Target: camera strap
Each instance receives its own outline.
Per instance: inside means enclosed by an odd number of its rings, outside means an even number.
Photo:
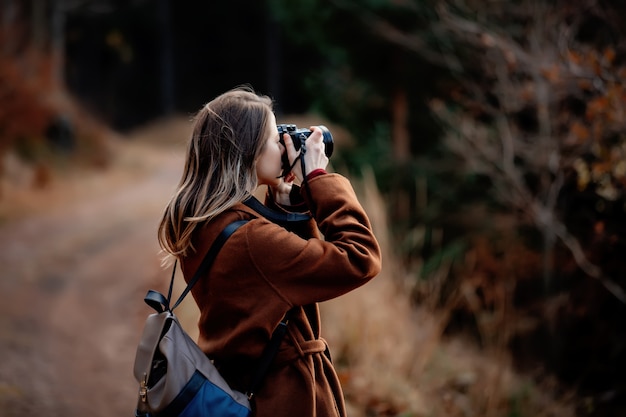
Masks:
[[[283,171],[283,175],[282,173],[281,177],[284,177],[291,172],[300,159],[301,159],[299,155],[298,157],[295,158],[294,161],[288,169],[284,170]],[[302,163],[304,163],[303,160],[302,158]]]
[[[306,191],[307,195],[309,199],[310,211],[313,212],[313,208],[312,206],[314,203],[308,184],[306,172],[304,156],[306,152],[306,147],[303,141],[301,148],[299,157],[295,160],[296,162],[299,158],[301,162],[301,169],[303,177],[302,186]],[[295,166],[295,161],[294,164]]]

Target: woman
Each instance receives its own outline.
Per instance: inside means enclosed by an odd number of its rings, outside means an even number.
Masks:
[[[364,284],[377,275],[381,267],[380,250],[367,217],[347,178],[324,171],[328,163],[320,128],[314,127],[306,142],[303,157],[286,176],[282,174],[281,156],[286,152],[291,163],[300,157],[289,135],[279,136],[270,98],[255,94],[251,89],[239,88],[222,94],[206,105],[198,112],[187,152],[184,172],[176,193],[167,206],[159,228],[159,242],[163,249],[179,259],[186,281],[191,278],[211,244],[223,228],[234,221],[245,219],[250,220],[232,235],[218,254],[209,274],[194,286],[192,293],[200,311],[198,344],[218,365],[222,374],[234,389],[246,392],[254,367],[275,328],[288,311],[292,311],[286,335],[263,383],[253,399],[255,416],[346,416],[341,388],[325,342],[320,336],[320,317],[317,303],[340,296]],[[264,206],[251,195],[259,185],[268,185]]]

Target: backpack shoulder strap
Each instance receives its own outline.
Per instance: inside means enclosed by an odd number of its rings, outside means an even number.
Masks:
[[[232,223],[225,227],[215,240],[192,278],[176,302],[170,309],[173,310],[182,302],[185,297],[202,276],[206,274],[210,268],[216,256],[226,241],[239,227],[248,222],[248,220],[240,220]],[[174,275],[173,273],[170,285],[170,295],[167,300],[171,301],[171,289],[173,285]]]
[[[217,254],[229,237],[240,227],[250,220],[240,220],[227,225],[216,239],[205,256],[198,269],[186,287],[173,306],[169,308],[176,268],[175,262],[170,285],[169,293],[167,298],[154,290],[150,290],[145,298],[146,303],[159,312],[167,310],[171,311],[175,309],[182,301],[201,277],[209,270]],[[287,330],[287,326],[293,312],[296,307],[287,312],[273,333],[269,343],[265,348],[255,370],[250,387],[246,394],[249,400],[251,400],[261,384],[273,360],[277,353],[282,340]]]
[[[258,362],[248,390],[246,394],[249,400],[252,400],[257,391],[260,387],[279,349],[281,343],[287,331],[287,326],[296,308],[296,306],[287,312],[279,324],[274,330],[268,344],[265,348]]]

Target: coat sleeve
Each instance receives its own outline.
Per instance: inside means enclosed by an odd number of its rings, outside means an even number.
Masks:
[[[359,203],[354,190],[347,179],[337,174],[326,174],[312,179],[308,184],[310,193],[303,193],[304,197],[313,199],[307,202],[324,239],[313,237],[306,239],[264,219],[256,219],[255,227],[245,228],[247,249],[255,269],[279,295],[293,305],[301,305],[328,300],[346,293],[366,283],[381,271],[381,256],[379,246],[366,213]]]

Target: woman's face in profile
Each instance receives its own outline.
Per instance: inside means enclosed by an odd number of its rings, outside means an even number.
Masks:
[[[259,185],[276,186],[280,184],[280,177],[282,170],[281,159],[282,155],[285,150],[284,146],[279,141],[279,135],[276,126],[276,121],[274,113],[270,113],[268,120],[267,130],[264,137],[265,143],[256,164],[256,171]]]

